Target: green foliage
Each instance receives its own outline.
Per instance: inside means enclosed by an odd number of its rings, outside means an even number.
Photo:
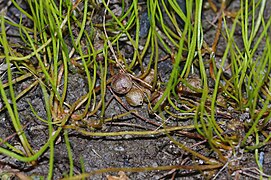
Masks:
[[[86,0],[73,4],[69,1],[62,1],[57,2],[53,0],[41,1],[28,1],[31,13],[26,12],[13,0],[14,5],[33,22],[33,27],[25,27],[21,21],[17,24],[1,16],[1,30],[0,43],[4,50],[3,56],[7,67],[7,83],[0,79],[0,91],[4,106],[1,111],[7,110],[13,126],[25,151],[23,152],[2,139],[0,141],[6,146],[0,147],[1,153],[23,162],[30,162],[34,165],[38,159],[49,147],[50,155],[48,179],[53,178],[54,170],[54,152],[56,139],[63,133],[70,165],[69,177],[74,176],[73,169],[73,157],[67,129],[75,130],[87,136],[118,136],[127,134],[144,136],[156,134],[164,134],[180,148],[201,160],[215,169],[229,163],[220,149],[233,151],[237,148],[255,152],[256,161],[261,171],[258,152],[265,145],[269,142],[271,135],[265,132],[271,116],[270,110],[271,88],[270,78],[271,62],[270,27],[271,19],[264,19],[265,0],[255,1],[241,0],[240,8],[230,23],[222,11],[220,21],[223,27],[217,31],[227,44],[222,55],[220,67],[216,66],[215,57],[216,53],[215,48],[206,47],[202,25],[202,0],[187,1],[186,6],[187,14],[183,13],[177,2],[173,0],[148,0],[147,3],[150,26],[144,46],[140,49],[140,26],[138,1],[132,1],[128,8],[122,0],[122,13],[118,17],[110,8],[109,1],[103,0],[101,4]],[[77,121],[83,121],[87,117],[99,114],[100,119],[96,126],[113,121],[114,117],[106,119],[105,113],[107,106],[106,96],[109,92],[107,88],[110,81],[110,64],[117,71],[123,71],[132,75],[138,66],[144,78],[153,68],[155,75],[151,90],[162,93],[161,98],[154,104],[148,103],[151,112],[163,122],[163,128],[156,131],[95,132],[83,130],[70,124],[71,116],[76,114]],[[40,122],[48,126],[48,139],[38,151],[34,152],[26,136],[18,113],[17,100],[37,86],[41,87],[46,111],[46,119],[41,118],[29,101],[32,112]],[[244,135],[229,135],[217,117],[219,106],[218,97],[222,93],[229,102],[223,110],[227,111],[227,106],[241,114],[249,111],[250,120],[242,123]],[[182,129],[193,129],[208,142],[210,151],[218,153],[218,158],[214,160],[195,151],[174,139],[171,133]],[[67,104],[69,74],[81,72],[87,78],[87,93],[71,104]],[[203,86],[196,91],[201,95],[198,102],[192,102],[182,97],[178,91],[178,87],[181,83],[185,84],[190,75],[196,73],[192,69],[196,69]],[[174,59],[173,65],[168,82],[163,83],[164,91],[159,87],[158,68],[161,48]],[[25,44],[26,53],[17,52],[16,47],[9,44],[5,30],[7,24],[18,28],[21,39]],[[133,47],[134,53],[130,61],[120,56],[120,45],[123,37],[127,38],[127,42]],[[166,125],[168,115],[180,120],[193,119],[194,125],[171,127]],[[13,85],[28,78],[36,80],[26,90],[16,95]],[[92,14],[97,9],[102,10],[111,17],[108,21],[104,15],[102,24],[96,24],[92,20]],[[96,27],[103,32],[100,36],[103,42],[102,49],[97,49],[94,44]],[[235,39],[236,28],[241,28],[242,36],[242,44]],[[224,66],[228,60],[231,73],[231,77],[226,77]],[[137,116],[137,112],[131,110],[117,116],[117,118],[131,114]],[[208,81],[212,78],[215,83],[213,88],[209,88]],[[143,65],[144,59],[149,52],[149,59],[147,65]],[[33,66],[31,59],[38,60],[38,66]],[[164,18],[166,14],[172,25],[167,24]],[[180,19],[185,26],[180,27],[176,19]],[[85,173],[83,159],[81,159],[82,173]],[[77,11],[77,6],[81,3],[83,11]],[[246,143],[249,138],[253,139],[253,143]],[[103,56],[102,62],[98,57],[102,52]],[[180,104],[190,108],[185,109],[180,108]],[[204,49],[210,57],[207,61]],[[12,70],[12,66],[16,66],[16,72]],[[91,174],[83,174],[83,178]],[[162,105],[166,100],[167,106]],[[196,171],[201,168],[195,166]],[[175,167],[181,169],[185,167]]]

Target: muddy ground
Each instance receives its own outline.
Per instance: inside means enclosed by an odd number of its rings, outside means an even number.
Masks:
[[[74,174],[81,174],[81,169],[80,160],[84,160],[85,171],[88,172],[105,168],[116,167],[153,167],[175,165],[187,165],[200,164],[199,159],[194,159],[192,155],[184,151],[174,144],[166,135],[138,136],[129,135],[105,137],[92,137],[86,136],[74,130],[68,130],[69,136],[74,162]],[[37,120],[30,108],[28,102],[30,102],[40,116],[45,118],[46,114],[41,89],[38,87],[32,90],[18,101],[18,109],[22,124],[27,124],[25,132],[34,150],[38,150],[47,140],[48,136],[48,131],[47,126]],[[218,172],[183,170],[174,170],[170,171],[160,171],[124,172],[131,179],[204,179],[213,177]],[[36,166],[32,166],[27,163],[18,162],[12,158],[0,154],[0,166],[4,169],[15,169],[28,175],[37,177],[42,176],[46,177],[48,172],[49,150],[40,157]],[[147,130],[152,130],[157,129],[157,127],[138,118],[133,115],[129,115],[119,119],[111,123],[104,124],[100,131],[105,132]],[[66,146],[62,135],[58,140],[55,149],[54,179],[58,179],[69,173],[69,161]],[[79,73],[69,75],[67,103],[73,103],[80,97],[87,93],[87,85],[85,76]],[[177,133],[172,135],[176,140],[183,143],[188,147],[208,157],[216,158],[217,156],[210,148],[207,143],[203,143],[193,146],[197,143],[204,141],[200,139],[190,138],[188,136]],[[202,17],[204,33],[204,39],[209,46],[212,44],[216,28],[209,23],[218,15],[209,8],[204,8]],[[10,136],[14,131],[7,112],[2,111],[0,115],[0,125],[1,139]],[[236,163],[244,168],[257,168],[253,152],[240,152]],[[158,64],[158,71],[162,82],[167,82],[172,68],[172,60],[169,58]],[[106,109],[105,118],[109,118],[117,115],[126,112],[120,103],[113,99]],[[263,168],[264,172],[270,175],[271,169],[271,156],[270,145],[267,145],[261,149],[264,154]],[[156,123],[161,124],[161,120],[148,114],[147,105],[141,107],[135,108],[127,106],[131,109],[136,109],[140,115]],[[226,166],[218,175],[216,179],[231,179],[235,177],[237,172],[229,171]],[[192,119],[182,120],[182,121],[172,118],[168,121],[168,125],[181,126],[194,124]],[[15,85],[16,92],[19,92],[34,81],[29,79]],[[240,7],[240,0],[233,0],[227,9],[229,11],[237,11]],[[106,175],[117,175],[117,172],[109,172],[99,175],[94,175],[89,179],[106,179]],[[225,42],[222,37],[217,47],[217,54],[223,54],[225,47]],[[142,26],[148,27],[145,14],[144,8],[146,8],[143,1],[141,16]],[[271,13],[271,1],[267,1],[267,5],[265,11],[265,18],[268,19]],[[127,58],[132,55],[130,45],[124,45],[124,53]],[[21,148],[17,138],[13,137],[8,141],[17,147]],[[252,179],[253,177],[240,173],[240,179]],[[241,47],[242,43],[240,32],[236,32],[236,40],[240,42]],[[239,118],[250,119],[246,114],[234,114]],[[106,101],[108,101],[112,96],[111,92],[107,91]],[[167,55],[161,50],[159,59]],[[217,1],[214,1],[218,8],[221,4]],[[247,171],[248,174],[256,175],[251,171]],[[210,87],[214,85],[210,78]],[[17,41],[10,36],[10,41]],[[99,20],[98,13],[94,19]],[[145,61],[149,58],[147,54]],[[145,43],[143,38],[141,43]],[[259,49],[260,54],[263,49]],[[99,119],[98,114],[97,117],[92,117]],[[12,34],[11,30],[8,34]],[[217,59],[219,62],[219,55]]]

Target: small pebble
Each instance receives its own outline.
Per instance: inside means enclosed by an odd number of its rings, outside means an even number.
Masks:
[[[259,163],[261,167],[263,166],[264,158],[264,152],[260,152],[259,157]]]
[[[123,152],[125,150],[124,147],[120,146],[118,146],[113,149],[116,151]]]

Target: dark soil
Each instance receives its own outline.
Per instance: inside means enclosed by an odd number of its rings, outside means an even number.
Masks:
[[[183,150],[175,144],[165,135],[157,135],[137,136],[131,135],[100,137],[93,137],[85,135],[74,130],[69,129],[68,134],[71,146],[74,163],[74,175],[82,174],[80,161],[83,160],[85,168],[85,172],[91,172],[97,170],[106,168],[139,167],[152,167],[176,165],[190,165],[201,164],[202,162]],[[243,169],[248,168],[242,172],[229,170],[226,164],[223,169],[212,171],[174,170],[168,171],[158,171],[124,172],[131,179],[204,179],[213,178],[219,172],[217,179],[231,179],[235,177],[240,173],[240,179],[252,179],[252,176],[245,175],[247,174],[256,176],[253,169],[258,167],[255,161],[255,157],[253,152],[243,152],[243,150],[236,148],[236,157],[231,156],[231,152],[225,152],[229,158],[229,163],[234,163]],[[46,118],[46,113],[41,88],[37,87],[18,100],[18,109],[22,124],[26,124],[25,132],[34,150],[38,150],[47,141],[48,135],[48,127],[37,119],[33,113],[28,103],[30,103],[37,112],[40,117]],[[3,169],[7,170],[11,169],[20,171],[32,177],[47,176],[49,165],[49,148],[38,160],[38,164],[33,166],[28,163],[23,163],[4,155],[0,155],[0,176]],[[101,128],[96,130],[84,128],[89,131],[113,132],[122,131],[153,130],[162,128],[145,121],[133,115],[129,115],[112,122],[103,124]],[[69,162],[67,150],[62,134],[57,141],[55,147],[54,179],[58,179],[62,178],[69,173]],[[86,80],[85,76],[79,73],[70,73],[69,77],[67,98],[66,101],[71,104],[88,92]],[[216,159],[218,155],[212,151],[208,144],[203,139],[191,137],[181,133],[170,134],[175,140],[184,144],[199,153],[211,158]],[[218,15],[209,8],[204,8],[202,17],[204,33],[204,39],[209,46],[212,45],[216,28],[210,24]],[[8,116],[8,112],[1,111],[0,116],[0,134],[3,139],[10,136],[15,132]],[[170,75],[172,67],[172,61],[170,57],[165,60],[160,62],[158,66],[158,71],[161,83],[166,83]],[[106,110],[104,119],[109,118],[127,112],[120,103],[113,98]],[[141,116],[159,125],[163,123],[159,118],[149,114],[146,104],[141,107],[133,108],[126,104],[124,97],[120,97],[129,109],[136,109]],[[147,31],[149,27],[146,11],[146,5],[142,1],[141,21],[141,43],[144,43]],[[270,175],[271,169],[271,156],[270,145],[267,145],[259,150],[264,153],[263,169],[265,173]],[[180,126],[184,126],[193,124],[193,119],[179,120],[170,117],[166,125]],[[241,114],[232,114],[229,108],[225,113],[231,113],[231,118],[227,119],[219,119],[229,123],[234,120],[234,116],[245,121],[249,119],[249,115],[245,113]],[[23,82],[16,83],[15,87],[16,93],[20,92],[35,80],[29,79]],[[226,45],[222,35],[217,48],[217,60],[219,66],[219,54],[223,54]],[[239,0],[233,0],[227,8],[228,11],[238,11],[240,4]],[[131,49],[130,45],[124,43],[123,48],[123,54],[127,59],[132,57]],[[106,179],[106,175],[117,175],[117,172],[110,172],[91,176],[91,179]],[[20,149],[22,148],[16,136],[7,141]],[[271,10],[271,1],[267,1],[267,5],[265,11],[265,18],[269,18]],[[241,35],[236,32],[236,41],[240,41],[240,47],[242,43]],[[161,48],[159,58],[164,58],[167,54]],[[9,39],[12,43],[19,41],[17,38],[10,35]],[[112,97],[112,93],[108,89],[107,93],[106,102]],[[99,14],[95,14],[93,19],[100,22]],[[8,10],[9,13],[18,11],[11,6]],[[17,30],[10,29],[7,34],[13,34]],[[98,114],[90,119],[97,120],[100,118]],[[148,54],[143,61],[147,65],[148,58]],[[214,86],[212,80],[210,79],[210,87]],[[195,130],[187,132],[192,134],[196,134]],[[216,0],[215,3],[219,8],[220,3]],[[14,15],[8,14],[7,15],[14,19]],[[25,23],[29,23],[24,16]],[[98,47],[100,42],[96,42]],[[263,50],[259,49],[259,54]],[[195,146],[196,142],[200,144]],[[15,21],[19,21],[15,17]]]

